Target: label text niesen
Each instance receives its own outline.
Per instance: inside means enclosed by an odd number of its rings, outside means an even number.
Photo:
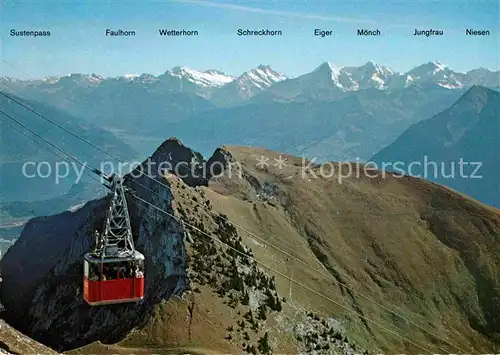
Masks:
[[[480,30],[470,29],[466,29],[465,34],[469,36],[490,36],[490,31],[488,30]]]
[[[444,33],[444,31],[442,30],[428,29],[430,30],[421,30],[415,29],[414,36],[423,36],[427,37],[436,36],[442,36]]]
[[[282,36],[282,31],[280,30],[276,30],[264,29],[256,30],[242,29],[238,29],[237,31],[237,35],[240,36]]]
[[[50,31],[45,31],[27,30],[23,30],[19,31],[14,29],[10,29],[10,36],[21,37],[48,37],[52,34],[51,33]]]
[[[183,30],[185,29],[179,30],[173,30],[163,29],[159,29],[159,32],[160,36],[198,36],[199,34],[197,30]]]
[[[106,29],[106,33],[105,31],[106,36],[117,37],[122,37],[135,36],[136,34],[136,32],[132,30],[121,30],[123,29],[116,30]]]

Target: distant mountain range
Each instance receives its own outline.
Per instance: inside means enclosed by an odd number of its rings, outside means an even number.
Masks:
[[[258,99],[269,101],[305,101],[310,99],[323,100],[333,100],[345,96],[346,92],[358,91],[368,89],[374,89],[388,91],[393,91],[417,86],[426,87],[440,87],[448,89],[461,89],[475,85],[483,85],[494,87],[500,87],[500,71],[494,72],[484,69],[472,70],[467,73],[458,73],[439,62],[430,62],[416,67],[405,73],[396,73],[389,68],[370,61],[361,67],[337,67],[327,61],[311,72],[279,83],[273,86]]]
[[[269,66],[261,65],[260,66],[244,73],[227,84],[214,91],[213,95],[208,98],[215,104],[222,107],[232,106],[250,99],[260,93],[265,91],[273,85],[279,82],[285,81],[287,77],[273,70]]]
[[[244,73],[237,78],[216,70],[199,71],[182,66],[178,66],[160,75],[145,74],[108,78],[95,74],[74,74],[58,77],[50,77],[38,80],[19,80],[3,77],[0,81],[15,89],[32,91],[33,90],[54,94],[65,90],[64,96],[78,92],[85,93],[106,88],[111,89],[121,84],[134,87],[141,86],[157,93],[184,93],[195,94],[212,101],[215,105],[224,107],[242,103],[262,94],[259,100],[288,101],[304,100],[309,98],[324,99],[336,98],[340,93],[356,91],[365,89],[392,90],[407,88],[414,85],[437,86],[449,89],[458,89],[478,85],[495,88],[500,86],[500,71],[492,71],[483,68],[475,69],[462,73],[454,71],[438,61],[422,64],[405,73],[398,73],[385,66],[370,61],[359,67],[350,66],[338,67],[329,62],[324,62],[313,71],[293,78],[289,78],[266,65],[261,65]]]
[[[265,65],[249,70],[237,78],[216,70],[200,71],[180,66],[159,75],[143,74],[109,78],[94,74],[74,74],[37,80],[19,80],[3,77],[0,81],[17,95],[47,103],[98,126],[109,129],[144,155],[167,136],[178,135],[207,155],[214,146],[229,142],[240,143],[238,132],[245,132],[243,143],[265,146],[272,140],[272,148],[296,154],[310,154],[326,160],[367,159],[394,140],[410,125],[444,110],[472,85],[480,84],[492,88],[500,88],[500,72],[478,69],[459,74],[439,62],[429,62],[404,73],[399,73],[370,61],[359,67],[337,67],[327,61],[309,73],[291,79]],[[267,126],[278,127],[281,133],[292,132],[295,137],[292,150],[289,141],[274,141],[274,134],[268,139],[270,132]],[[305,128],[304,134],[286,124],[302,119],[295,113],[307,111],[307,122],[317,122]],[[225,131],[224,140],[199,135],[199,131]],[[273,110],[267,112],[263,104],[305,105],[295,111],[283,106],[275,106]],[[308,127],[315,127],[324,120],[328,125],[308,133]],[[229,126],[242,122],[232,131],[218,125],[230,122]],[[262,127],[250,127],[257,122],[264,122]],[[279,112],[287,112],[287,117],[280,117]],[[212,117],[223,118],[212,123]],[[385,127],[389,121],[392,127]]]
[[[439,62],[431,62],[420,65],[405,73],[398,73],[385,66],[370,61],[361,66],[338,67],[326,61],[311,72],[292,78],[286,76],[266,65],[261,65],[244,73],[237,78],[216,70],[200,71],[180,66],[159,75],[143,74],[109,78],[94,74],[73,74],[66,76],[24,81],[10,78],[0,78],[1,82],[17,95],[27,98],[31,102],[40,101],[70,115],[76,123],[100,127],[110,131],[144,156],[167,137],[178,136],[206,156],[212,153],[214,147],[224,144],[240,144],[265,147],[300,156],[313,157],[320,161],[366,161],[395,141],[408,128],[449,108],[471,87],[479,85],[493,89],[500,89],[500,73],[481,68],[462,73],[456,72]]]
[[[380,166],[384,163],[391,163],[394,171],[394,163],[400,162],[400,168],[410,174],[423,177],[455,189],[490,205],[500,207],[500,181],[498,174],[500,163],[500,93],[483,87],[475,86],[470,89],[455,103],[449,108],[431,118],[419,122],[413,125],[407,130],[393,143],[378,153],[371,159]],[[465,163],[460,167],[461,160]]]

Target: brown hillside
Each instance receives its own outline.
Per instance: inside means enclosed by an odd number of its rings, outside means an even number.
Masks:
[[[409,337],[433,352],[482,351],[499,350],[500,337],[500,212],[436,184],[414,178],[388,175],[384,178],[368,178],[361,167],[351,163],[351,169],[360,173],[338,184],[338,175],[323,167],[326,178],[309,174],[303,179],[301,159],[285,155],[286,166],[281,169],[272,165],[281,154],[267,150],[242,147],[226,147],[223,151],[242,166],[244,179],[223,177],[212,180],[206,191],[216,210],[226,213],[232,221],[317,269],[322,275],[239,230],[247,245],[251,246],[258,259],[342,304],[386,326],[402,336]],[[331,316],[345,316],[345,325],[354,340],[368,348],[379,347],[393,351],[422,351],[393,334],[350,314],[332,303],[278,276],[278,290],[283,294],[291,294],[294,302]],[[256,166],[261,155],[269,158],[270,165],[263,170]],[[267,202],[261,200],[268,190],[273,197]],[[315,165],[311,171],[319,176],[320,167]],[[388,308],[407,319],[396,316],[382,307]],[[426,332],[423,328],[435,334],[445,342]],[[343,174],[349,168],[345,164]],[[368,297],[382,306],[363,297]]]

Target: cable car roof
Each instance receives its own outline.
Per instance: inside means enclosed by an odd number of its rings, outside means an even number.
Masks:
[[[115,262],[134,261],[143,260],[145,259],[144,255],[139,252],[135,250],[131,252],[130,251],[126,253],[124,252],[115,257],[108,257],[103,259],[99,256],[91,254],[92,253],[87,253],[84,255],[84,259],[91,263],[102,263],[100,262],[109,263]]]

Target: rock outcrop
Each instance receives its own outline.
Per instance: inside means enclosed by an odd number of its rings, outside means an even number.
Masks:
[[[39,354],[48,355],[57,355],[57,353],[51,349],[29,338],[13,328],[2,320],[0,320],[0,354],[5,355]]]

